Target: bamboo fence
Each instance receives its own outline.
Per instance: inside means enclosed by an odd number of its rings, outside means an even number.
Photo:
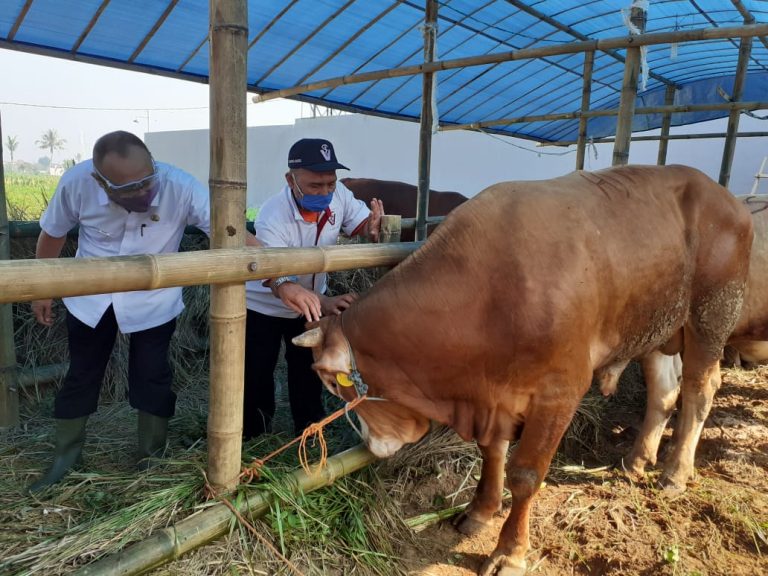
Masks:
[[[210,36],[210,149],[211,249],[241,249],[245,246],[246,231],[243,216],[246,210],[246,101],[243,95],[247,90],[246,62],[247,58],[248,14],[246,0],[211,0],[209,6]],[[240,469],[243,408],[245,326],[245,284],[239,279],[227,283],[221,282],[211,285],[210,304],[210,381],[208,428],[208,479],[216,489],[231,489],[235,487]]]
[[[175,525],[153,532],[150,537],[116,554],[97,561],[75,572],[76,576],[128,576],[142,573],[178,558],[183,554],[223,536],[230,528],[233,518],[232,510],[224,504],[218,504],[181,521]],[[328,458],[323,468],[316,467],[309,475],[302,469],[298,469],[285,477],[284,482],[294,495],[306,493],[331,484],[338,478],[365,467],[376,459],[364,446],[360,445]],[[241,514],[256,518],[268,512],[274,497],[270,492],[260,491],[244,499],[238,510]]]
[[[12,308],[10,304],[0,304],[0,428],[18,425],[19,417],[18,394],[18,374],[15,347]],[[0,261],[10,261],[10,245],[9,224],[7,216],[7,204],[5,188],[3,156],[2,147],[2,120],[0,117]]]

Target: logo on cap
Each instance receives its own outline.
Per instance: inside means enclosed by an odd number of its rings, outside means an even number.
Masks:
[[[320,149],[320,152],[326,161],[330,161],[332,156],[332,151],[328,145],[323,143]]]

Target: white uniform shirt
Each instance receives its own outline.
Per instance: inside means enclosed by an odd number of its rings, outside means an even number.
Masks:
[[[158,176],[161,180],[161,187],[147,212],[130,212],[111,201],[92,176],[93,164],[90,159],[76,165],[63,175],[51,200],[40,220],[41,229],[53,237],[62,237],[79,223],[77,258],[166,253],[177,253],[186,225],[194,225],[209,235],[210,225],[209,191],[188,173],[165,163],[157,163]],[[64,298],[64,303],[70,313],[90,327],[95,327],[108,307],[112,304],[120,332],[128,333],[149,329],[165,323],[179,315],[184,308],[181,286],[156,290],[124,292]]]
[[[268,199],[261,208],[255,225],[256,237],[267,247],[305,247],[335,245],[341,232],[349,236],[368,218],[370,211],[365,203],[355,198],[350,190],[338,181],[330,206],[331,214],[317,238],[318,223],[305,222],[294,200],[290,188],[286,185],[280,193]],[[296,318],[300,314],[288,308],[279,298],[274,296],[270,288],[262,286],[263,280],[246,282],[247,308],[266,315],[285,318]],[[327,273],[318,273],[299,276],[299,284],[303,287],[321,294],[326,292]]]

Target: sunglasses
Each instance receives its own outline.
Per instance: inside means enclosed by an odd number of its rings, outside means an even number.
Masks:
[[[102,187],[107,193],[120,195],[144,190],[154,183],[157,177],[157,167],[155,161],[152,159],[152,173],[145,177],[135,181],[120,185],[114,184],[102,174],[94,167],[91,175]]]

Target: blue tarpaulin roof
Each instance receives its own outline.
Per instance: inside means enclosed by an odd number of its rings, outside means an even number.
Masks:
[[[423,61],[425,1],[421,0],[248,0],[249,40],[247,81],[250,91],[265,92],[326,79],[418,64]],[[139,70],[199,81],[208,81],[208,0],[2,0],[0,7],[0,47]],[[443,0],[439,2],[436,58],[442,60],[629,35],[623,14],[632,0]],[[578,53],[442,71],[437,73],[437,111],[441,124],[464,124],[498,119],[578,111],[581,105],[584,54]],[[675,104],[723,103],[732,92],[739,51],[739,39],[648,46],[647,59],[651,74],[636,106],[662,105],[667,85],[677,85]],[[646,33],[739,26],[747,22],[768,23],[768,0],[649,0]],[[384,79],[313,91],[300,97],[345,109],[411,120],[420,118],[421,76]],[[624,67],[622,49],[595,52],[591,108],[618,108]],[[546,121],[490,126],[497,132],[544,141],[575,140],[578,121]],[[768,41],[754,38],[743,101],[766,101],[768,94]],[[674,114],[673,126],[727,116],[727,110]],[[615,117],[590,118],[588,129],[590,138],[614,134]],[[637,115],[634,126],[635,132],[660,126],[661,115]]]

